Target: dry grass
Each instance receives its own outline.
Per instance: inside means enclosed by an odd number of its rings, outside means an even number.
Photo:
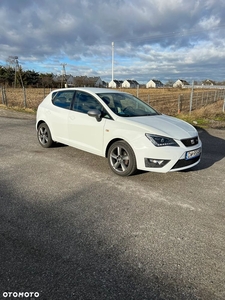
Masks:
[[[192,115],[196,117],[200,117],[204,116],[206,118],[214,118],[221,117],[223,116],[221,107],[222,109],[224,102],[223,100],[220,100],[216,102],[200,108],[192,112]]]
[[[192,124],[202,127],[224,128],[225,128],[225,112],[223,112],[224,100],[221,100],[216,102],[200,108],[195,110],[188,114],[181,113],[175,116],[186,121]]]

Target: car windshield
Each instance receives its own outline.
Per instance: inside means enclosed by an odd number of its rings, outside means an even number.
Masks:
[[[115,93],[111,92],[113,93],[101,93],[97,94],[108,106],[113,112],[119,116],[124,117],[132,117],[147,116],[158,115],[159,113],[146,103],[134,96],[130,94],[126,93]]]

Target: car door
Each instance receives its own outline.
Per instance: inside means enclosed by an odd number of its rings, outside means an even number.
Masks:
[[[68,124],[68,129],[69,135],[70,145],[85,151],[93,153],[99,155],[104,155],[103,145],[104,143],[104,136],[105,126],[108,119],[103,117],[99,123],[95,117],[90,117],[87,112],[91,109],[97,109],[102,110],[103,108],[99,101],[91,95],[82,91],[77,91],[75,96],[75,100],[72,109],[69,113]]]
[[[50,112],[48,117],[50,125],[50,129],[54,138],[57,142],[59,142],[67,144],[68,142],[68,116],[71,105],[73,99],[74,91],[70,91],[66,90],[65,91],[61,91],[56,93],[55,95],[53,92],[52,99],[52,103],[53,105]]]

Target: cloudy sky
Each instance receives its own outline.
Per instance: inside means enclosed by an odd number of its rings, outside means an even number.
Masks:
[[[217,81],[225,81],[225,0],[219,0],[66,0],[0,0],[0,65],[7,65],[9,56],[18,56],[20,64],[24,70],[35,70],[36,72],[62,74],[62,64],[66,64],[66,73],[75,76],[83,75],[92,76],[100,76],[102,80],[108,81],[112,80],[112,60],[114,56],[114,78],[119,80],[134,79],[141,83],[145,83],[151,79],[158,79],[165,83],[170,80],[184,79],[188,81],[210,79]],[[112,42],[114,42],[114,51],[112,51]]]

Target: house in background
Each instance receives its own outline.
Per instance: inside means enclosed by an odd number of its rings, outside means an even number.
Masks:
[[[209,79],[202,81],[202,84],[205,85],[211,85],[211,86],[216,84],[215,81],[213,81]]]
[[[184,80],[178,79],[173,85],[173,87],[179,88],[177,87],[181,88],[187,85],[189,85],[189,83],[188,82]]]
[[[121,88],[123,81],[119,80],[113,80],[109,82],[108,87],[111,88]]]
[[[146,88],[156,88],[163,87],[163,83],[162,82],[158,80],[153,79],[151,80],[146,84]]]
[[[53,76],[53,81],[60,84],[62,86],[60,87],[73,86],[74,78],[72,75],[57,75]]]
[[[87,77],[86,86],[89,87],[102,87],[102,81],[100,77]]]
[[[136,88],[140,85],[139,84],[136,80],[125,80],[124,82],[123,80],[122,87],[125,88]]]
[[[81,76],[77,76],[73,78],[73,83],[75,87],[102,87],[103,85],[103,83],[100,77],[93,77]]]

